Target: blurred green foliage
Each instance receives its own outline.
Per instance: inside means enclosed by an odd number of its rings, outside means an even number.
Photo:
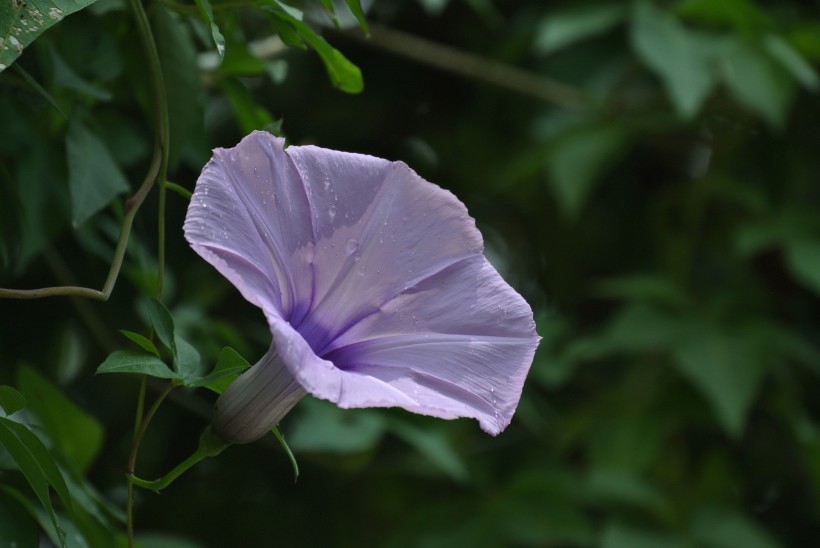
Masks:
[[[489,438],[470,421],[443,422],[391,410],[344,411],[316,400],[303,400],[280,426],[302,466],[295,486],[288,461],[275,440],[234,448],[197,466],[160,495],[137,491],[136,520],[140,546],[474,546],[733,547],[812,546],[820,532],[820,407],[820,273],[819,86],[820,12],[803,2],[699,1],[412,0],[363,2],[371,38],[363,40],[357,2],[147,1],[170,106],[170,179],[190,190],[212,147],[231,146],[252,129],[266,129],[303,143],[399,159],[464,200],[485,236],[489,257],[534,307],[542,340],[515,421],[501,437]],[[0,9],[0,85],[0,287],[24,287],[64,284],[100,285],[110,264],[126,198],[145,176],[153,145],[155,117],[147,64],[125,1],[14,0]],[[121,279],[108,304],[67,299],[0,302],[0,445],[0,541],[37,547],[40,532],[74,546],[124,546],[125,469],[138,387],[132,376],[92,375],[112,351],[152,356],[139,337],[122,338],[116,329],[145,333],[157,320],[143,301],[157,285],[155,192],[137,215]],[[265,351],[270,337],[261,314],[188,249],[180,234],[186,200],[168,195],[166,297],[177,335],[191,342],[209,370],[227,345],[252,360]],[[137,467],[142,477],[157,477],[191,453],[210,414],[211,395],[182,388],[162,408],[145,439]],[[62,10],[35,31],[23,23],[25,6]]]

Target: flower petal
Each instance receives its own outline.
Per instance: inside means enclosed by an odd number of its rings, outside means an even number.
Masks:
[[[484,258],[480,256],[463,260],[417,284],[383,305],[378,311],[363,319],[333,341],[322,359],[301,355],[282,355],[283,360],[306,390],[318,397],[332,401],[341,407],[400,406],[412,412],[444,418],[467,417],[478,419],[484,431],[496,435],[508,425],[515,411],[538,341],[530,307],[498,274]]]
[[[283,149],[284,141],[257,131],[232,149],[218,149],[199,179],[185,223],[185,234],[193,248],[235,284],[246,299],[264,309],[280,360],[306,391],[344,407],[400,406],[411,411],[444,418],[474,417],[488,433],[497,434],[511,421],[538,341],[530,307],[499,275],[482,255],[483,241],[464,205],[448,192],[422,179],[403,163],[306,146]]]
[[[262,132],[254,132],[232,149],[218,149],[198,180],[184,228],[191,246],[238,287],[248,301],[273,310],[299,330],[317,352],[342,331],[420,279],[433,274],[466,257],[481,254],[483,247],[481,236],[463,204],[449,192],[422,179],[404,164],[363,155],[339,152],[310,146],[283,148],[284,141]]]
[[[192,247],[236,286],[247,300],[267,310],[271,310],[288,319],[303,317],[308,311],[312,296],[313,276],[312,259],[314,235],[307,192],[299,173],[283,151],[284,140],[256,131],[232,149],[217,149],[198,180],[184,226],[185,235]]]
[[[426,181],[401,162],[388,162],[370,157],[305,146],[288,148],[288,156],[292,159],[306,184],[312,187],[311,203],[317,235],[314,264],[316,274],[314,299],[309,316],[296,327],[318,353],[339,334],[412,285],[467,257],[480,255],[483,249],[483,241],[464,205],[449,192]]]

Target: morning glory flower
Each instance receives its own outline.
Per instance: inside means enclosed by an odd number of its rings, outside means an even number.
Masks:
[[[449,192],[421,178],[404,163],[310,146],[284,146],[284,140],[262,132],[253,132],[232,149],[216,149],[197,182],[184,226],[185,235],[193,249],[229,280],[247,300],[263,310],[272,334],[272,348],[259,362],[233,382],[217,400],[213,426],[225,440],[244,444],[265,435],[306,393],[330,401],[343,408],[400,407],[412,412],[447,419],[466,417],[477,419],[484,431],[496,436],[511,422],[538,342],[531,307],[501,277],[484,256],[482,237],[463,204]]]

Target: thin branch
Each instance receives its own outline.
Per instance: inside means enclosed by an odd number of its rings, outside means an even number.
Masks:
[[[0,288],[0,298],[23,299],[29,299],[59,296],[68,296],[83,297],[101,301],[107,301],[114,287],[121,269],[135,215],[147,196],[156,181],[159,172],[162,159],[161,148],[157,142],[148,173],[136,193],[126,201],[126,210],[109,273],[101,290],[96,290],[91,288],[74,286],[60,286],[35,289],[10,289]]]
[[[368,39],[357,29],[338,32],[334,33],[400,56],[453,73],[483,81],[567,108],[578,109],[589,105],[589,98],[580,90],[556,80],[547,78],[507,64],[491,60],[410,34],[376,24],[369,23],[371,35]]]
[[[172,381],[167,384],[165,388],[157,397],[154,402],[145,415],[139,422],[139,426],[136,431],[131,450],[129,454],[127,465],[127,473],[132,474],[134,473],[138,451],[148,426],[162,403],[172,390],[179,386],[176,382]]]

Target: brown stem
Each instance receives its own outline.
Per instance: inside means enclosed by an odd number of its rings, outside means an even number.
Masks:
[[[507,64],[491,60],[410,34],[376,24],[369,23],[371,37],[364,37],[358,29],[338,32],[343,36],[430,66],[486,82],[549,102],[565,108],[579,109],[589,105],[589,99],[582,91],[556,80],[543,77]]]

